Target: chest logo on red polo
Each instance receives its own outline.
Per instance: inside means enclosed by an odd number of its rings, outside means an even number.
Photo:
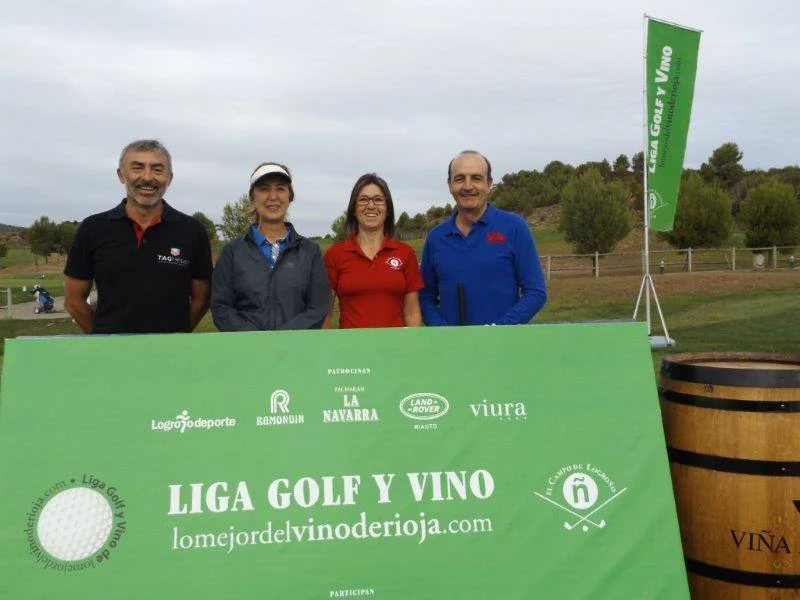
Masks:
[[[503,244],[507,242],[507,237],[503,234],[496,231],[487,233],[486,240],[488,244]]]
[[[386,261],[386,263],[391,269],[396,270],[400,270],[403,266],[403,262],[400,258],[396,257],[389,257]]]

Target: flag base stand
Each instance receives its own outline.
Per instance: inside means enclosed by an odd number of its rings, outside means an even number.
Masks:
[[[674,347],[677,342],[669,336],[666,324],[651,274],[646,272],[642,281],[633,315],[633,320],[637,320],[637,318],[642,299],[644,297],[645,313],[648,333],[651,349],[660,349]],[[664,335],[662,336],[652,334],[650,302],[651,294],[656,306]]]
[[[674,339],[667,336],[653,336],[649,336],[650,344],[651,349],[659,349],[670,348],[675,347],[677,343]]]

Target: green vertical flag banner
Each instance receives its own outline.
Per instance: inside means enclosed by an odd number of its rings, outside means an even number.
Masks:
[[[650,351],[643,323],[600,324],[83,337],[9,340],[6,345],[0,414],[0,593],[2,600],[267,599],[322,600],[359,597],[381,600],[578,599],[606,600],[689,597]]]
[[[646,59],[647,119],[647,147],[645,151],[645,168],[647,172],[647,197],[651,230],[670,231],[673,225],[680,185],[693,97],[700,36],[700,32],[648,18]]]

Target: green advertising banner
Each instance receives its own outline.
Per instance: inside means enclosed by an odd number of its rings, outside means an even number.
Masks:
[[[0,599],[319,599],[365,597],[380,599],[604,599],[689,598],[648,341],[643,323],[562,325],[16,339],[7,341],[0,408]]]
[[[682,172],[693,97],[700,36],[700,32],[648,18],[647,27],[646,66],[647,114],[647,146],[645,150],[645,168],[647,172],[647,195],[650,228],[659,231],[671,231],[674,221]]]

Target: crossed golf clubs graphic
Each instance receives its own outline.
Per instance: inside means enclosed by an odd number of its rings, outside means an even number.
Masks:
[[[564,528],[570,531],[585,522],[599,529],[605,528],[606,523],[603,518],[598,522],[593,521],[589,518],[623,493],[629,488],[625,487],[588,513],[584,515],[582,515],[566,507],[538,492],[534,492],[538,497],[575,516],[579,518],[578,522],[572,523],[564,521]],[[588,531],[588,526],[584,525],[583,530],[584,532]]]

